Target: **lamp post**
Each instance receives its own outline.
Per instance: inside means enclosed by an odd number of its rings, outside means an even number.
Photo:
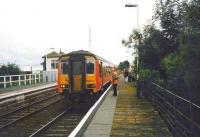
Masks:
[[[136,7],[137,9],[137,29],[139,29],[139,5],[137,4],[125,4],[125,7],[132,8],[132,7]]]
[[[139,67],[139,54],[138,47],[136,50],[137,56],[136,60],[137,58],[137,72],[136,76],[137,82],[137,96],[140,97],[140,88],[139,77],[138,73]],[[131,8],[135,8],[136,6],[137,10],[137,30],[139,30],[139,5],[137,4],[125,4],[125,7]],[[138,43],[139,46],[139,41],[137,41]]]
[[[137,4],[125,4],[125,7],[131,8],[134,7],[132,8],[136,7],[137,9],[137,30],[139,30],[139,5]],[[137,71],[139,68],[139,53],[138,48],[136,52],[137,52]],[[137,76],[137,81],[139,78],[138,72],[136,78]],[[138,43],[139,45],[139,40]]]

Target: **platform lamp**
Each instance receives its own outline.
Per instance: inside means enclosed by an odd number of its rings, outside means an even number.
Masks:
[[[139,30],[139,5],[137,4],[125,4],[125,7],[130,8],[137,8],[137,30]],[[137,88],[138,86],[137,90],[138,88],[137,92],[137,96],[140,97],[140,89],[139,78],[138,71],[136,76],[137,82]],[[137,47],[136,51],[137,55],[137,72],[139,69],[139,52]],[[139,40],[138,43],[139,45]]]

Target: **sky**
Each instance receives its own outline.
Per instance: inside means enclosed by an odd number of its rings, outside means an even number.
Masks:
[[[60,49],[66,53],[77,50],[89,50],[96,54],[116,64],[125,60],[129,60],[130,62],[134,59],[131,55],[133,51],[126,49],[121,43],[122,39],[127,39],[129,35],[137,25],[137,8],[128,8],[124,6],[127,3],[139,4],[139,27],[142,28],[151,18],[153,14],[153,9],[155,4],[155,0],[0,0],[0,64],[7,64],[7,62],[15,63],[22,67],[25,66],[29,66],[38,67],[42,61],[42,56],[52,51],[50,48],[54,48],[57,53]],[[89,26],[91,29],[91,48],[89,49]]]

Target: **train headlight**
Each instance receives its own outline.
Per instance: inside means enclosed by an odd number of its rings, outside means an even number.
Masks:
[[[68,88],[68,84],[61,84],[60,87],[63,88]]]
[[[87,84],[87,88],[95,88],[97,86],[94,84]]]

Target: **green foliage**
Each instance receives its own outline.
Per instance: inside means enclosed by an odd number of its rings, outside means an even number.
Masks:
[[[184,63],[185,67],[185,73],[184,78],[187,88],[194,93],[194,94],[193,98],[197,101],[199,101],[200,93],[199,91],[200,87],[200,50],[200,42],[199,44],[200,38],[200,33],[192,32],[193,33],[183,34],[182,33],[182,37],[180,37],[185,39],[181,41],[180,53]]]
[[[9,75],[17,75],[21,73],[21,72],[20,68],[15,64],[13,63],[9,63],[6,65],[2,65],[0,68],[0,76]]]
[[[120,70],[129,69],[130,65],[128,61],[122,61],[124,62],[120,62],[118,68]]]
[[[169,55],[162,60],[162,65],[166,74],[167,78],[165,82],[165,87],[166,87],[171,90],[175,91],[179,94],[183,96],[186,91],[184,76],[185,72],[185,65],[183,60],[180,54],[176,53],[173,53]]]
[[[188,1],[176,0],[168,0],[162,1],[158,0],[156,6],[156,11],[151,24],[145,26],[143,30],[134,30],[130,35],[127,40],[122,40],[124,45],[129,48],[133,48],[137,51],[135,55],[139,55],[139,70],[135,72],[137,72],[141,81],[154,81],[171,90],[184,97],[189,98],[199,103],[200,93],[199,91],[200,87],[200,21],[200,0],[192,0]],[[159,21],[161,29],[156,28],[153,23]],[[137,68],[137,63],[133,63],[136,65],[133,67]]]
[[[159,77],[159,72],[154,70],[155,71],[153,71],[149,69],[140,69],[139,72],[139,77],[140,75],[139,80],[142,81],[151,81]]]

